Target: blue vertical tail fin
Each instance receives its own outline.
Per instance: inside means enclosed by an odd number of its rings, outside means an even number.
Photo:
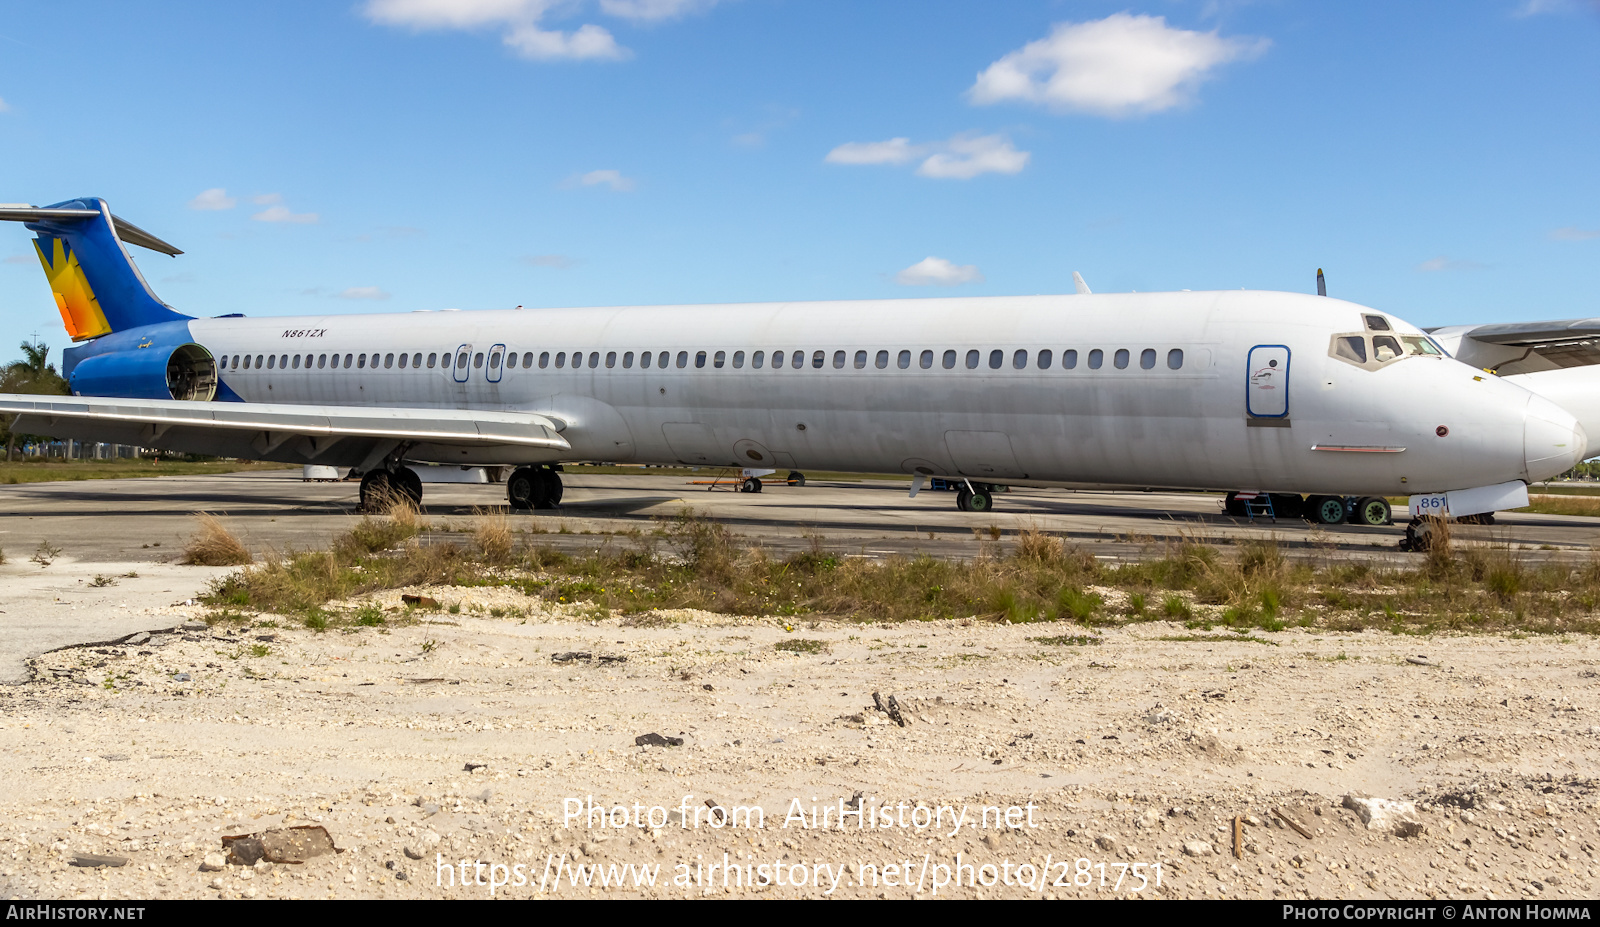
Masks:
[[[191,318],[172,309],[157,298],[128,254],[124,243],[134,244],[174,256],[183,252],[112,214],[103,199],[81,198],[45,207],[0,204],[0,220],[20,221],[37,235],[35,246],[69,336],[77,342],[128,329]]]

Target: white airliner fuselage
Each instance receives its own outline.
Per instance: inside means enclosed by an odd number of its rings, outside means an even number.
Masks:
[[[585,459],[729,466],[923,473],[1005,484],[1213,489],[1246,486],[1275,491],[1388,496],[1548,478],[1583,458],[1587,439],[1570,415],[1546,400],[1444,356],[1415,327],[1348,302],[1289,293],[1223,291],[1173,293],[423,313],[192,321],[191,337],[216,358],[221,385],[247,403],[536,412],[558,423],[571,451],[531,454],[521,447],[415,447],[409,459],[479,464]],[[336,444],[305,462],[359,464]]]

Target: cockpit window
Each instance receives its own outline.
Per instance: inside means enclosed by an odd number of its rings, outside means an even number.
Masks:
[[[1442,358],[1445,354],[1431,338],[1420,335],[1374,334],[1347,333],[1333,336],[1329,353],[1332,357],[1366,369],[1376,369],[1398,360],[1416,356]]]
[[[1392,331],[1391,326],[1386,318],[1380,315],[1375,315],[1369,314],[1364,316],[1365,324],[1368,331],[1380,331],[1385,332]]]
[[[1352,361],[1357,364],[1364,365],[1367,361],[1366,340],[1360,336],[1340,336],[1335,338],[1333,356]]]

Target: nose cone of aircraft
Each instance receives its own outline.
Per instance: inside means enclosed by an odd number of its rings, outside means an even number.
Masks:
[[[1524,433],[1525,478],[1531,482],[1550,478],[1568,470],[1584,459],[1588,449],[1588,437],[1576,418],[1554,403],[1535,395],[1530,400],[1525,412]]]

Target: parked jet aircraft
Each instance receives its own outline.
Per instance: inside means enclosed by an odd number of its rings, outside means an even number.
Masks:
[[[74,347],[64,365],[74,397],[0,396],[0,412],[20,413],[19,430],[217,455],[347,467],[362,472],[362,501],[393,486],[420,500],[421,486],[407,462],[516,466],[507,493],[513,508],[551,507],[561,499],[560,461],[609,460],[738,467],[883,471],[913,474],[913,497],[929,476],[960,480],[959,508],[988,511],[995,488],[1009,485],[1202,490],[1246,486],[1325,499],[1354,496],[1378,523],[1387,519],[1387,494],[1436,498],[1458,516],[1526,502],[1525,483],[1558,474],[1585,457],[1588,438],[1574,415],[1528,388],[1449,357],[1434,338],[1396,317],[1333,298],[1254,291],[1092,294],[1079,278],[1073,295],[314,316],[297,318],[189,317],[157,300],[124,248],[124,241],[175,256],[179,250],[112,215],[102,199],[79,199],[48,207],[0,206],[0,218],[27,223]]]

